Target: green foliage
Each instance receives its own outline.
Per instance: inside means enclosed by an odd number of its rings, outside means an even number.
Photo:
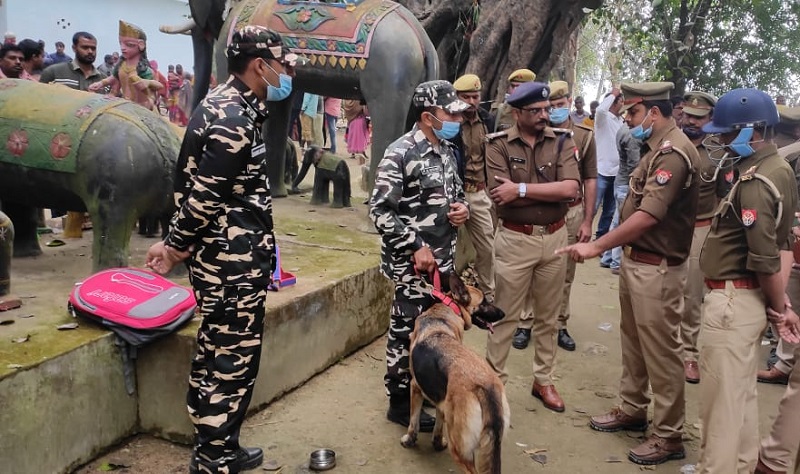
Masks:
[[[774,94],[782,93],[795,99],[800,96],[800,43],[800,2],[786,0],[607,0],[603,7],[589,15],[586,28],[598,30],[600,39],[593,46],[598,49],[596,56],[603,59],[612,79],[618,77],[627,80],[673,80],[679,90],[699,89],[721,94],[736,87],[756,87]]]

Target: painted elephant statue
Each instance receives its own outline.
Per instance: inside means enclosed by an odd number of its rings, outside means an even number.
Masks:
[[[328,152],[317,146],[311,146],[305,153],[300,171],[292,185],[291,193],[299,193],[298,187],[306,175],[312,164],[315,168],[315,173],[311,201],[312,205],[330,203],[333,208],[351,207],[351,185],[349,168],[345,159],[332,153]],[[331,201],[329,192],[331,183],[333,187],[333,200]]]
[[[13,247],[14,231],[13,223],[7,215],[0,211],[0,296],[8,295],[10,288],[10,267]]]
[[[36,232],[36,208],[55,208],[73,211],[89,211],[93,222],[93,270],[128,265],[130,235],[138,217],[171,215],[173,211],[173,182],[180,142],[173,128],[157,114],[128,101],[31,81],[0,79],[0,142],[5,143],[0,149],[0,203],[15,225],[14,257],[37,255],[41,253]]]
[[[203,43],[198,54],[198,36],[218,35],[214,55],[217,78],[221,81],[227,78],[225,50],[230,38],[235,30],[249,24],[257,24],[267,26],[280,33],[289,49],[308,58],[308,63],[297,67],[293,94],[307,92],[329,97],[364,100],[369,107],[373,128],[370,180],[374,179],[374,171],[387,146],[405,131],[414,87],[422,82],[439,78],[439,64],[436,50],[420,23],[407,9],[390,0],[349,0],[338,2],[287,0],[230,0],[226,3],[222,0],[189,0],[193,15],[197,15],[197,26],[182,25],[184,31],[189,26],[195,46],[196,90],[205,92],[208,88],[207,77],[199,72],[211,69],[212,53]],[[268,154],[270,186],[274,197],[286,196],[282,150],[288,131],[293,95],[283,101],[270,104],[270,118],[266,126],[265,140]],[[215,31],[220,12],[227,12],[227,17],[219,32]],[[161,29],[177,33],[182,27],[168,27]]]

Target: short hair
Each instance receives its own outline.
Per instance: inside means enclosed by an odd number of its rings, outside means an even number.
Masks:
[[[83,31],[79,31],[73,35],[72,42],[73,46],[77,46],[79,39],[84,38],[90,40],[96,41],[96,37],[90,33]]]
[[[243,52],[239,54],[228,58],[228,71],[231,73],[240,74],[244,73],[247,67],[251,60],[260,58],[266,61],[270,58],[260,56],[260,55],[245,53]]]
[[[18,45],[14,44],[3,44],[0,48],[0,59],[4,59],[6,56],[8,52],[10,52],[14,51],[22,53],[24,55],[21,48]]]
[[[642,103],[648,111],[650,109],[653,107],[657,107],[663,117],[672,117],[673,104],[671,100],[654,100],[652,101],[643,101]]]
[[[681,104],[686,102],[685,98],[682,96],[674,96],[669,99],[673,108],[674,108]]]
[[[104,57],[104,61],[108,62],[108,61],[113,59],[113,56],[110,54],[106,54]]]
[[[25,39],[17,44],[21,50],[23,54],[25,62],[31,60],[34,56],[39,55],[43,55],[44,51],[42,45],[38,42],[31,39]]]
[[[590,104],[590,108],[593,107],[599,107],[599,102],[596,100],[592,100]]]
[[[574,101],[578,102],[576,101],[584,102],[584,100],[583,96],[576,96],[574,100]]]
[[[56,47],[62,46],[60,47],[65,47],[65,44],[62,42],[61,41],[57,41],[55,44]],[[75,42],[74,44],[76,44]]]

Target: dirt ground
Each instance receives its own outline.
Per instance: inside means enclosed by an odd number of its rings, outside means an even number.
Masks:
[[[620,365],[617,278],[593,260],[579,267],[572,298],[573,314],[569,327],[579,346],[575,353],[559,350],[555,383],[568,408],[561,415],[547,410],[530,393],[533,347],[520,351],[513,348],[508,363],[511,376],[506,388],[512,414],[512,426],[503,443],[503,472],[632,473],[644,470],[678,473],[683,465],[696,463],[699,449],[698,386],[687,385],[686,460],[670,462],[653,468],[642,468],[627,461],[627,450],[640,442],[639,433],[598,433],[587,428],[588,416],[606,411],[616,403]],[[398,442],[405,429],[384,419],[387,402],[383,387],[385,335],[247,419],[241,433],[242,443],[265,449],[265,467],[274,468],[258,472],[307,473],[309,452],[323,446],[337,452],[337,474],[396,474],[456,472],[448,453],[433,452],[429,434],[422,434],[416,449],[404,449]],[[68,241],[65,247],[45,248],[45,257],[14,262],[12,285],[16,293],[27,297],[26,306],[12,314],[0,314],[0,319],[14,318],[16,324],[0,327],[0,335],[4,340],[31,333],[35,342],[46,314],[55,314],[46,324],[47,330],[70,320],[64,309],[67,294],[77,275],[87,275],[90,267],[91,233],[82,239]],[[321,220],[333,222],[329,227],[345,226],[354,229],[366,224],[363,192],[358,185],[360,173],[354,161],[349,161],[353,178],[354,210],[310,209],[307,195],[275,200],[276,222],[292,219],[291,233],[284,229],[277,238],[286,242],[286,268],[297,271],[291,255],[313,247],[292,244],[292,240],[312,240]],[[75,472],[83,474],[110,471],[150,474],[186,472],[191,448],[146,436],[135,436]],[[766,433],[774,417],[784,386],[759,385],[762,434]],[[348,241],[352,248],[363,249],[377,261],[377,237],[365,235]],[[466,344],[481,355],[485,349],[485,333],[475,328],[467,333]],[[145,250],[154,240],[132,237],[132,264],[139,265]],[[291,296],[290,292],[270,293],[266,304],[275,304]],[[14,354],[0,349],[0,361],[13,362]],[[604,322],[612,325],[608,331],[599,328]],[[303,183],[309,189],[312,176]],[[35,312],[35,318],[19,317]],[[300,279],[298,285],[312,284]]]

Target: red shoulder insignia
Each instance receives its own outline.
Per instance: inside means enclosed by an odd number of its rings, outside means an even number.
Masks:
[[[724,178],[727,183],[733,183],[734,177],[734,170],[730,170],[725,174]]]
[[[757,219],[757,209],[751,209],[743,208],[741,212],[742,222],[745,227],[752,227],[755,223]]]
[[[574,147],[574,156],[577,162],[578,161],[579,163],[580,159],[580,156],[579,151],[577,147]]]
[[[668,170],[658,169],[655,174],[655,178],[657,183],[661,185],[664,185],[668,183],[672,177],[672,173]]]

